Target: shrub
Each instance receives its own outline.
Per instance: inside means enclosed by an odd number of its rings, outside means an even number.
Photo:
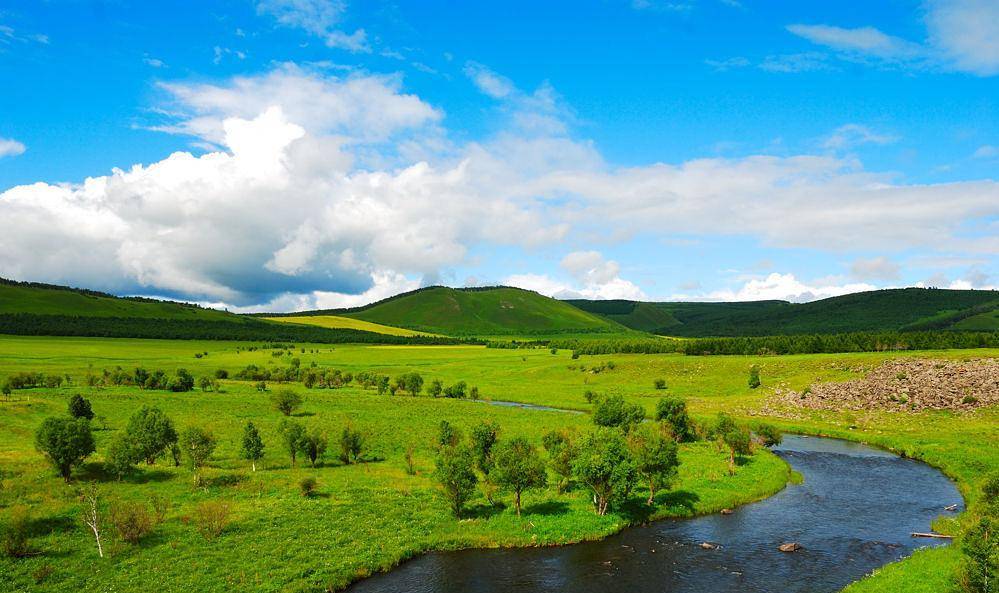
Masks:
[[[300,480],[299,487],[300,494],[304,497],[311,497],[314,495],[317,488],[317,480],[313,477],[305,477]]]
[[[121,540],[131,544],[135,544],[152,531],[155,520],[153,516],[145,505],[135,502],[119,502],[112,505],[110,511],[110,521]]]
[[[132,473],[136,470],[136,464],[143,459],[135,444],[127,434],[118,434],[111,442],[108,447],[105,457],[104,465],[105,471],[120,480]]]
[[[296,392],[290,389],[279,389],[271,396],[271,400],[275,408],[285,416],[289,416],[302,405],[302,397]]]
[[[229,505],[221,501],[206,501],[201,503],[196,507],[195,514],[195,520],[196,526],[199,532],[205,539],[210,541],[215,539],[221,535],[229,523]]]
[[[310,460],[312,467],[316,467],[317,463],[324,455],[328,445],[328,441],[325,435],[320,433],[318,429],[314,429],[311,433],[306,434],[299,440],[301,452]]]
[[[621,395],[614,395],[600,402],[594,410],[592,417],[593,423],[599,426],[620,428],[627,434],[632,427],[642,422],[645,416],[642,407],[637,404],[627,404]]]
[[[69,415],[75,418],[84,418],[91,421],[94,417],[94,413],[90,402],[77,393],[69,400],[68,407]]]
[[[751,389],[755,389],[761,386],[760,373],[759,366],[754,364],[750,367],[749,374],[748,385]]]
[[[349,424],[342,429],[340,441],[340,459],[344,464],[356,463],[360,458],[364,445],[364,438],[362,433]]]
[[[552,430],[545,434],[542,440],[543,446],[549,456],[549,466],[560,478],[557,489],[560,494],[569,488],[572,476],[572,464],[576,454],[576,450],[570,434],[565,431]]]
[[[88,420],[84,418],[79,419],[64,417],[49,417],[44,420],[37,430],[35,436],[35,444],[37,449],[42,452],[67,483],[71,480],[72,467],[80,464],[86,457],[95,452],[95,443]]]
[[[963,577],[964,588],[971,593],[996,593],[999,589],[999,519],[986,515],[980,518],[964,535],[961,542],[961,550],[964,556]]]
[[[678,397],[666,397],[657,401],[655,419],[668,426],[675,440],[679,442],[690,442],[696,440],[696,428],[687,411],[685,401]]]
[[[667,387],[667,383],[665,379],[659,378],[654,381],[654,385],[655,389],[660,390],[665,390]]]
[[[462,432],[456,427],[455,427],[446,420],[442,420],[438,429],[438,437],[437,441],[438,447],[442,448],[453,447],[458,445],[462,439]]]
[[[30,516],[27,507],[20,505],[13,507],[10,517],[2,529],[2,537],[0,537],[0,546],[5,556],[12,558],[20,558],[28,556],[31,552],[29,537]]]
[[[778,445],[782,442],[782,433],[776,426],[766,423],[759,423],[753,427],[760,443],[761,444],[766,447],[772,447]]]
[[[125,431],[134,444],[139,455],[150,465],[173,445],[177,443],[177,433],[171,420],[159,409],[145,406],[131,417]]]
[[[415,458],[414,459],[415,449],[415,445],[409,444],[406,448],[404,455],[404,460],[406,468],[406,473],[409,475],[416,475]]]
[[[467,447],[455,446],[449,446],[442,449],[436,460],[435,477],[440,485],[442,495],[447,502],[454,516],[460,518],[464,505],[473,494],[478,480],[474,470],[474,460],[471,452]]]

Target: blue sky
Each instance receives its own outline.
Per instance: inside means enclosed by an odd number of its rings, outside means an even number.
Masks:
[[[557,296],[714,300],[772,298],[803,300],[877,287],[912,285],[989,289],[999,285],[999,101],[999,6],[987,0],[956,0],[820,3],[717,0],[471,3],[293,0],[250,0],[212,3],[77,2],[11,3],[0,10],[0,80],[9,81],[0,99],[0,275],[256,309],[351,305],[424,284],[516,284]]]

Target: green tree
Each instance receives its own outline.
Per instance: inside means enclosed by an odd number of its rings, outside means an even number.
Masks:
[[[760,371],[759,366],[754,364],[750,367],[749,374],[748,385],[751,389],[755,389],[761,386]]]
[[[440,485],[442,494],[456,518],[460,518],[465,504],[473,494],[478,480],[474,468],[474,458],[469,448],[461,446],[449,446],[441,449],[435,463],[435,477]]]
[[[526,490],[546,487],[547,483],[547,474],[544,463],[534,446],[523,437],[518,437],[508,441],[502,442],[496,446],[492,471],[490,477],[500,487],[513,493],[517,517],[521,516],[521,494]]]
[[[252,422],[248,422],[244,429],[241,444],[240,454],[242,458],[251,461],[251,468],[255,473],[255,468],[256,462],[263,458],[264,452],[264,444],[258,430]]]
[[[107,472],[115,477],[120,481],[123,477],[132,473],[136,470],[136,466],[143,458],[134,441],[126,434],[122,433],[113,438],[108,447],[105,457],[104,467]]]
[[[729,473],[734,475],[736,464],[736,456],[749,455],[752,451],[752,440],[750,431],[747,427],[738,425],[731,417],[724,413],[719,413],[715,431],[716,437],[722,445],[728,448],[729,452]]]
[[[637,404],[627,404],[621,395],[616,395],[606,398],[598,403],[592,414],[592,422],[598,426],[620,428],[627,434],[632,427],[642,422],[645,417],[642,407]]]
[[[208,431],[199,427],[192,426],[184,430],[180,437],[179,444],[189,467],[192,471],[195,484],[201,485],[201,470],[210,458],[214,451],[217,443],[213,435]]]
[[[303,400],[300,394],[290,389],[279,389],[272,394],[271,399],[272,403],[276,409],[284,415],[289,416],[297,410],[302,404]]]
[[[633,460],[621,431],[613,428],[598,427],[581,440],[577,454],[573,462],[573,475],[581,483],[589,487],[592,491],[595,510],[598,515],[605,515],[610,506],[625,499],[636,481],[637,473]]]
[[[572,464],[576,454],[576,448],[573,442],[571,434],[563,430],[552,430],[545,434],[542,440],[543,446],[549,456],[549,464],[553,472],[560,477],[557,487],[558,492],[562,493],[567,490],[571,483],[572,475]]]
[[[696,440],[696,428],[688,413],[685,402],[681,397],[664,397],[657,402],[655,420],[667,425],[677,442],[691,442]]]
[[[297,454],[301,449],[301,443],[307,434],[304,426],[298,422],[286,420],[282,420],[278,428],[280,436],[281,435],[285,449],[289,453],[292,465],[296,465]]]
[[[154,464],[156,459],[167,451],[171,446],[177,442],[178,435],[171,420],[158,408],[144,406],[131,417],[124,433],[130,438],[141,457],[150,465]]]
[[[754,430],[760,443],[766,447],[771,447],[781,444],[783,435],[780,430],[774,425],[766,423],[759,423],[755,425]]]
[[[348,424],[343,429],[341,433],[340,444],[340,460],[346,464],[356,463],[360,458],[364,445],[364,438],[362,433]]]
[[[428,394],[434,398],[440,397],[443,391],[443,384],[441,380],[435,378],[431,383],[428,389]]]
[[[635,467],[639,477],[647,483],[649,490],[647,504],[652,505],[656,494],[660,489],[668,488],[677,475],[679,466],[678,447],[673,439],[664,435],[660,428],[648,425],[643,425],[634,430],[629,436],[629,444],[635,463]]]
[[[35,444],[38,451],[42,452],[67,483],[71,480],[72,467],[80,464],[86,457],[95,452],[95,444],[89,422],[86,418],[50,417],[44,420],[37,430],[35,436]]]
[[[317,463],[324,455],[328,445],[327,437],[315,428],[311,432],[304,435],[299,442],[300,444],[300,450],[310,461],[312,467],[316,467]]]
[[[970,593],[994,593],[999,592],[999,520],[987,514],[980,518],[963,536],[961,542],[961,548],[964,558],[963,574],[965,587]]]
[[[453,447],[458,445],[462,439],[462,432],[456,427],[455,427],[446,420],[442,420],[439,425],[437,442],[439,448]]]
[[[84,398],[80,394],[76,394],[69,400],[68,407],[69,415],[75,418],[84,418],[88,420],[93,420],[94,416],[90,401]]]
[[[495,421],[483,421],[472,428],[470,435],[472,449],[475,459],[476,467],[483,475],[488,476],[493,465],[493,460],[492,451],[498,440],[500,427]]]

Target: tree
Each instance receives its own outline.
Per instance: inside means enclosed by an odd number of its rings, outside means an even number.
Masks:
[[[179,443],[185,458],[194,476],[195,485],[201,485],[200,471],[214,452],[216,445],[216,440],[211,433],[199,427],[192,426],[184,430]]]
[[[292,465],[295,466],[297,454],[301,447],[301,442],[305,437],[306,433],[304,425],[294,421],[283,420],[279,426],[278,429],[284,443],[286,451],[289,453]]]
[[[212,386],[212,378],[206,375],[199,378],[198,383],[199,387],[203,392],[211,390]]]
[[[999,589],[999,520],[987,514],[979,518],[977,522],[963,535],[961,542],[961,549],[964,556],[963,576],[966,589],[972,593],[996,593]]]
[[[95,452],[95,444],[89,422],[86,418],[49,417],[44,420],[37,430],[35,436],[35,444],[37,449],[42,452],[68,484],[71,479],[72,467],[80,464],[86,457]]]
[[[342,430],[340,441],[340,459],[344,464],[356,463],[359,459],[364,447],[364,438],[362,433],[348,424]]]
[[[402,390],[407,391],[413,396],[417,395],[421,392],[424,382],[423,378],[419,373],[413,372],[409,372],[401,375],[397,377],[395,382],[397,387]]]
[[[431,382],[428,392],[429,395],[436,398],[441,396],[443,389],[443,383],[438,379],[436,379]]]
[[[736,456],[749,455],[752,451],[752,443],[751,434],[748,428],[738,425],[731,417],[724,413],[719,413],[715,433],[716,437],[720,443],[729,449],[729,471],[730,475],[735,473],[735,464]]]
[[[610,505],[618,502],[626,498],[637,478],[635,466],[622,432],[616,429],[604,427],[598,427],[580,441],[578,452],[573,462],[573,475],[580,482],[588,486],[592,491],[595,510],[598,515],[605,515]]]
[[[299,442],[301,451],[310,461],[312,467],[316,467],[317,461],[321,459],[327,449],[328,443],[327,437],[318,430],[314,428],[311,433],[304,434]]]
[[[258,430],[252,422],[248,422],[244,429],[242,438],[240,455],[244,459],[251,461],[251,468],[255,473],[255,468],[256,462],[263,458],[264,450],[264,446]]]
[[[68,409],[70,416],[77,418],[84,418],[88,420],[93,420],[94,416],[90,401],[84,398],[80,394],[76,394],[69,400]]]
[[[452,425],[446,420],[442,420],[438,429],[438,438],[437,440],[439,448],[453,447],[458,445],[462,439],[462,434],[460,430]]]
[[[620,428],[627,434],[633,426],[641,423],[645,416],[642,407],[637,404],[627,404],[621,395],[615,395],[607,398],[598,403],[592,414],[593,423],[599,426]]]
[[[302,405],[302,396],[296,392],[290,389],[280,389],[272,393],[271,400],[275,408],[285,416],[289,416]]]
[[[676,442],[690,442],[696,440],[696,429],[693,421],[689,416],[684,399],[677,397],[667,397],[661,399],[657,402],[655,420],[667,425],[671,431]]]
[[[169,449],[177,440],[178,436],[171,420],[159,409],[144,406],[130,418],[125,433],[133,443],[139,455],[150,465],[154,464],[156,459]]]
[[[384,395],[389,389],[389,377],[385,375],[381,375],[376,379],[375,383],[378,395]]]
[[[654,385],[655,389],[659,390],[663,390],[667,389],[667,383],[665,379],[661,378],[654,380]]]
[[[518,437],[497,445],[494,456],[494,466],[490,476],[500,487],[513,492],[517,517],[521,516],[521,495],[523,491],[531,489],[542,488],[547,485],[547,474],[544,463],[534,446],[523,437]]]
[[[760,374],[760,370],[759,366],[754,364],[750,367],[749,374],[748,385],[751,389],[755,389],[761,386]]]
[[[483,421],[471,429],[470,437],[472,449],[477,469],[484,475],[488,476],[493,465],[492,451],[498,439],[499,433],[499,425],[492,421]]]
[[[185,369],[182,368],[177,370],[176,375],[169,381],[168,386],[169,390],[175,392],[185,392],[190,391],[194,388],[195,382],[193,375]]]
[[[461,399],[466,397],[466,393],[467,385],[465,381],[458,381],[458,382],[444,389],[443,397]]]
[[[661,489],[667,488],[677,475],[679,466],[678,447],[674,440],[664,435],[659,428],[647,425],[643,425],[629,434],[629,442],[637,473],[648,485],[650,493],[646,504],[653,505],[655,494]]]
[[[442,494],[449,505],[454,516],[460,518],[464,506],[474,492],[477,482],[477,477],[474,470],[474,458],[469,448],[461,446],[449,446],[442,449],[437,457],[435,465],[435,476],[441,487]]]
[[[782,433],[776,426],[766,423],[758,423],[754,428],[754,430],[760,443],[766,447],[772,447],[778,445],[782,442]]]
[[[557,488],[558,492],[562,493],[569,487],[572,477],[572,464],[576,454],[576,448],[569,433],[565,431],[552,430],[545,434],[542,440],[543,446],[549,456],[549,463],[551,468],[560,478]]]
[[[108,448],[105,458],[104,467],[106,472],[114,476],[120,481],[123,477],[132,473],[136,470],[136,464],[142,460],[142,456],[133,440],[126,434],[122,433],[113,438]]]
[[[85,504],[82,514],[82,519],[85,525],[90,528],[95,538],[99,554],[99,557],[103,557],[103,548],[101,538],[101,533],[103,524],[103,520],[99,496],[100,495],[97,484],[93,483],[88,489],[81,494],[81,498]]]

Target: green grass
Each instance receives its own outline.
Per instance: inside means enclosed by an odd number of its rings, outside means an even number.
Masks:
[[[639,303],[631,301],[570,301],[577,307],[606,317],[633,329],[661,334],[688,337],[721,336],[751,336],[793,334],[821,334],[918,329],[951,329],[985,331],[999,330],[999,295],[996,291],[905,288],[865,292],[824,299],[801,304],[773,301],[737,303]]]
[[[336,329],[354,329],[383,334],[400,336],[433,335],[433,334],[384,325],[342,316],[330,315],[308,315],[306,316],[290,316],[270,317],[264,318],[270,321],[286,323],[293,323],[309,325],[315,325],[320,327]]]
[[[679,494],[663,494],[651,515],[641,505],[597,518],[582,490],[558,496],[553,490],[525,494],[525,516],[519,520],[510,509],[489,507],[480,495],[471,502],[471,518],[459,522],[449,517],[433,483],[431,441],[442,418],[467,429],[482,419],[495,419],[502,427],[502,438],[524,435],[538,444],[542,433],[555,427],[583,430],[590,424],[586,415],[504,408],[479,402],[381,396],[355,388],[308,391],[300,422],[326,430],[333,438],[348,421],[366,432],[375,461],[349,467],[332,462],[320,468],[292,467],[277,447],[276,424],[282,417],[272,410],[266,396],[244,383],[229,381],[223,393],[167,393],[124,388],[98,390],[78,387],[17,392],[14,401],[0,404],[0,465],[4,473],[0,501],[0,518],[15,504],[28,504],[36,520],[33,544],[44,553],[21,561],[0,560],[1,591],[145,591],[151,574],[156,574],[156,586],[163,591],[226,591],[234,588],[267,591],[336,589],[374,571],[384,570],[421,551],[476,546],[543,545],[603,537],[637,520],[709,512],[764,497],[782,488],[790,476],[785,462],[767,452],[758,453],[732,477],[727,476],[725,455],[706,442],[683,447]],[[97,432],[99,454],[77,474],[77,483],[98,479],[110,497],[136,501],[158,493],[174,502],[166,522],[138,547],[116,544],[109,559],[98,560],[93,542],[78,521],[79,505],[72,487],[63,485],[32,448],[32,433],[44,417],[65,413],[66,399],[78,391],[90,399],[110,430]],[[247,364],[285,364],[268,350],[236,353],[237,343],[136,340],[0,337],[0,376],[23,369],[80,376],[114,365],[169,369],[187,367],[198,375],[220,368],[235,370]],[[122,484],[103,479],[100,460],[107,444],[134,411],[144,404],[158,405],[181,426],[196,424],[212,429],[220,445],[206,476],[207,488],[193,490],[188,471],[159,463]],[[479,348],[318,347],[321,352],[294,355],[323,366],[393,370],[418,369],[430,377],[488,379],[477,370],[484,361],[487,370],[522,370],[520,353]],[[221,539],[205,542],[188,521],[196,504],[206,500],[224,500],[233,506],[234,522]],[[237,456],[239,431],[249,418],[258,425],[268,446],[266,458],[255,474]],[[298,480],[309,475],[319,480],[319,496],[306,500],[297,493]],[[418,475],[410,476],[404,472],[403,450],[415,444]],[[531,351],[533,365],[569,358]],[[55,571],[36,586],[32,575],[47,565]],[[210,355],[196,360],[192,353],[206,350]]]

